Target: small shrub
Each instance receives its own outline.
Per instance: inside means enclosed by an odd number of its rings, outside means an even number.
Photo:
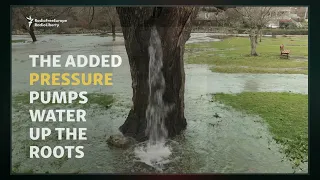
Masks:
[[[288,35],[308,35],[308,29],[265,29],[261,31],[263,32],[263,34],[280,35],[285,35],[283,34]]]

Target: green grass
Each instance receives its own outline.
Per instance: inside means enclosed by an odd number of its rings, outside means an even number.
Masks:
[[[111,107],[112,104],[115,100],[113,96],[111,95],[100,93],[89,93],[85,96],[88,98],[88,102],[85,104],[79,104],[78,101],[80,99],[73,101],[73,103],[69,106],[74,107],[79,107],[79,106],[84,108],[89,106],[92,104],[96,104],[103,107],[107,108]],[[15,96],[14,95],[12,102],[13,102],[13,106],[28,105],[32,105],[39,106],[40,104],[41,103],[30,104],[29,101],[29,93],[21,93]],[[41,106],[46,107],[53,106],[57,104],[49,103],[47,104],[41,104]],[[41,101],[39,100],[38,100],[39,102]]]
[[[206,64],[220,66],[238,67],[232,72],[263,73],[286,73],[290,71],[281,71],[279,68],[308,68],[308,61],[306,61],[308,57],[308,36],[294,36],[296,37],[291,37],[263,38],[261,43],[259,42],[257,49],[259,56],[250,56],[250,40],[246,37],[234,37],[225,39],[222,41],[216,42],[194,43],[186,45],[186,62],[190,64]],[[285,49],[289,49],[291,51],[289,59],[284,59],[279,56],[280,52],[279,48],[281,44],[285,44]],[[290,72],[296,72],[299,74],[305,74],[309,71],[296,69],[296,70]],[[230,73],[230,71],[226,68],[219,68],[220,72]],[[244,70],[242,66],[250,67],[251,71]],[[269,68],[265,70],[252,70],[256,68]],[[270,68],[277,68],[279,69],[272,69]]]
[[[23,43],[27,40],[20,39],[16,39],[18,40],[13,40],[10,42],[15,43]]]
[[[110,95],[99,93],[90,93],[92,94],[88,94],[88,104],[97,104],[106,108],[109,108],[114,101],[115,100],[112,95]]]
[[[284,74],[301,74],[308,75],[308,70],[306,69],[295,69],[291,68],[287,69],[276,68],[264,69],[263,68],[261,69],[254,67],[240,67],[234,66],[236,67],[224,66],[220,66],[216,67],[211,67],[210,70],[214,72],[227,73],[251,73],[260,74],[258,73],[265,74],[277,74],[275,73]]]
[[[228,94],[218,93],[213,96],[214,100],[230,106],[238,110],[244,111],[249,114],[254,114],[258,115],[266,121],[275,140],[283,145],[285,154],[298,165],[307,159],[308,147],[308,95],[295,94],[291,93],[258,92],[245,92],[238,94]]]

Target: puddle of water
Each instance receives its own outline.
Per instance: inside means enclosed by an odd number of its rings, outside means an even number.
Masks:
[[[207,42],[212,42],[221,41],[221,39],[213,38],[212,35],[213,37],[213,33],[191,33],[191,35],[189,39],[186,43],[189,44],[187,43],[192,43]]]
[[[159,142],[159,143],[152,145],[149,143],[145,143],[137,146],[134,151],[135,155],[138,159],[137,161],[143,162],[144,163],[152,167],[161,172],[163,171],[163,166],[166,164],[170,163],[170,162],[169,158],[172,153],[170,147],[164,144],[166,143],[163,142]]]
[[[64,87],[60,90],[69,90],[108,93],[115,93],[117,102],[110,109],[91,107],[87,109],[87,122],[82,124],[43,124],[38,126],[50,126],[66,127],[70,126],[87,127],[88,141],[75,142],[61,141],[36,142],[37,145],[68,145],[73,144],[85,146],[85,157],[81,159],[29,159],[27,155],[27,149],[32,142],[28,140],[28,128],[33,126],[28,115],[28,107],[22,108],[12,107],[12,163],[16,172],[25,172],[31,169],[36,173],[64,173],[68,172],[85,173],[146,173],[161,172],[156,168],[150,165],[154,160],[153,153],[161,154],[163,160],[155,159],[161,166],[162,172],[167,173],[277,173],[290,173],[294,172],[291,164],[280,151],[281,147],[274,142],[266,126],[261,118],[241,113],[216,102],[211,102],[211,95],[206,94],[221,92],[226,93],[237,93],[245,91],[290,92],[308,94],[308,76],[304,75],[269,74],[228,74],[214,73],[209,70],[207,65],[186,65],[185,114],[188,125],[186,131],[181,135],[166,143],[165,147],[160,150],[150,149],[146,152],[143,144],[138,144],[126,150],[109,147],[106,142],[106,137],[119,133],[118,129],[123,123],[130,110],[132,97],[130,69],[124,46],[99,46],[99,44],[112,43],[112,37],[108,37],[48,35],[40,38],[38,44],[13,45],[12,62],[12,84],[13,96],[20,92],[24,93],[31,90],[57,89],[57,87],[28,86],[29,72],[63,72],[70,71],[93,72],[113,72],[113,87],[94,86],[90,87]],[[75,54],[119,54],[123,59],[123,64],[117,69],[100,68],[67,69],[61,68],[32,68],[28,56],[30,52],[42,54],[51,51],[58,51],[62,49],[67,52],[62,55]],[[303,164],[301,172],[307,172],[307,164]],[[148,164],[137,161],[136,153],[142,159]],[[54,39],[54,41],[40,41],[43,39]],[[214,113],[218,113],[221,118],[216,118]],[[120,43],[122,39],[115,39]],[[168,156],[169,149],[172,154]],[[27,60],[21,63],[20,60]]]

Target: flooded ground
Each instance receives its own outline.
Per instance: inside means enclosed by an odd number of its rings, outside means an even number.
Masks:
[[[131,107],[131,80],[129,66],[122,36],[117,38],[116,42],[112,42],[112,37],[104,37],[85,35],[45,35],[37,37],[39,41],[35,43],[12,43],[12,90],[13,96],[19,93],[27,93],[31,90],[39,90],[52,89],[96,92],[114,94],[116,101],[111,108],[107,109],[102,107],[92,106],[87,109],[87,122],[74,124],[68,123],[55,123],[37,124],[37,127],[45,126],[54,127],[88,127],[88,141],[58,141],[51,138],[47,141],[31,142],[29,138],[29,127],[35,126],[30,119],[28,111],[30,107],[26,106],[18,106],[13,103],[12,118],[12,157],[13,171],[18,172],[49,173],[62,173],[66,172],[81,173],[151,173],[160,171],[136,160],[134,153],[134,146],[126,150],[109,147],[106,142],[106,137],[119,133],[118,128],[124,121]],[[308,94],[308,75],[262,74],[233,74],[213,73],[204,65],[185,65],[186,79],[185,104],[185,114],[188,124],[187,129],[184,134],[169,141],[172,153],[171,162],[163,167],[162,172],[167,173],[282,173],[307,172],[307,164],[303,164],[299,169],[293,169],[291,164],[280,151],[281,147],[275,143],[262,119],[257,116],[252,116],[236,111],[231,108],[215,102],[211,102],[211,94],[219,92],[228,93],[237,93],[245,91],[284,92],[292,92],[304,94]],[[28,58],[28,54],[62,54],[62,59],[70,54],[74,55],[81,54],[86,55],[119,54],[123,59],[122,65],[117,68],[31,68],[31,62]],[[29,72],[65,72],[113,72],[113,87],[94,86],[90,87],[54,87],[29,86]],[[65,158],[59,159],[28,159],[28,149],[31,144],[41,145],[83,145],[85,154],[83,159],[69,159]],[[217,40],[212,38],[204,37],[210,35],[192,34],[189,43],[193,42]],[[29,36],[13,36],[13,39],[30,39]],[[215,113],[219,114],[220,118],[214,117]]]

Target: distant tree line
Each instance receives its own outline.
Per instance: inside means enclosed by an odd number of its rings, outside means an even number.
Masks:
[[[47,7],[30,6],[26,7],[14,7],[12,10],[12,30],[20,30],[29,33],[33,41],[37,41],[36,40],[35,30],[45,31],[51,28],[34,27],[34,21],[29,28],[28,24],[28,20],[26,18],[30,16],[36,19],[60,19],[67,20],[67,23],[60,24],[58,31],[66,31],[70,28],[96,29],[103,29],[107,31],[111,31],[113,35],[113,39],[115,39],[116,26],[119,26],[120,22],[119,21],[118,15],[116,12],[115,7],[92,7],[88,6],[84,7]]]

